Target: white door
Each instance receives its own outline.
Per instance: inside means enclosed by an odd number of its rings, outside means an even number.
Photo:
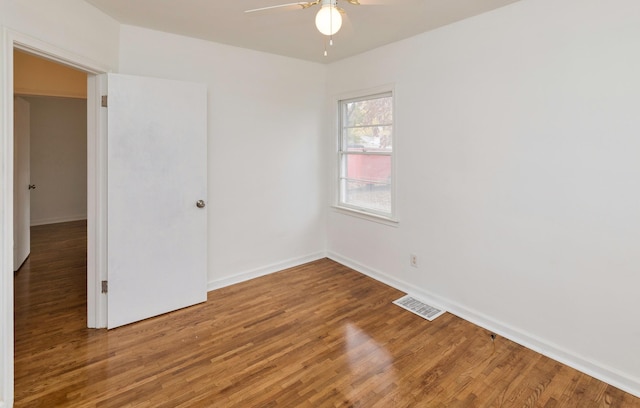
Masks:
[[[107,165],[107,254],[108,269],[107,320],[109,329],[206,301],[207,261],[207,210],[202,205],[207,196],[207,91],[205,85],[199,84],[115,74],[108,74]]]
[[[30,253],[30,193],[31,189],[30,182],[30,104],[24,99],[17,96],[14,100],[14,221],[14,271],[18,270]]]

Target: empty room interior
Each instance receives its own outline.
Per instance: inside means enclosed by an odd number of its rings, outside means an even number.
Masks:
[[[0,153],[1,274],[0,305],[0,407],[640,407],[640,159],[640,2],[633,0],[325,0],[289,3],[275,0],[183,1],[124,0],[0,1],[1,48]]]

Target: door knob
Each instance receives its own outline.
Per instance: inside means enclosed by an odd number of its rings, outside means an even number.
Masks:
[[[199,208],[204,208],[205,206],[206,205],[204,200],[199,200],[196,202],[196,206]]]
[[[28,187],[29,191],[30,190],[36,189],[36,185],[34,184],[29,184]]]

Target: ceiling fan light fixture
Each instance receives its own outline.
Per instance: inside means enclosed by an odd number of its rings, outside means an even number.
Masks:
[[[340,29],[342,25],[342,17],[335,4],[335,1],[323,3],[321,8],[316,15],[315,23],[318,30],[323,34],[329,36],[336,34]]]

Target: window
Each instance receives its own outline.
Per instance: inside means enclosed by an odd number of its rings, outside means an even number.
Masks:
[[[359,98],[349,99],[339,101],[339,132],[338,155],[339,164],[338,191],[338,207],[354,210],[391,219],[394,218],[393,181],[393,99],[391,91]]]

